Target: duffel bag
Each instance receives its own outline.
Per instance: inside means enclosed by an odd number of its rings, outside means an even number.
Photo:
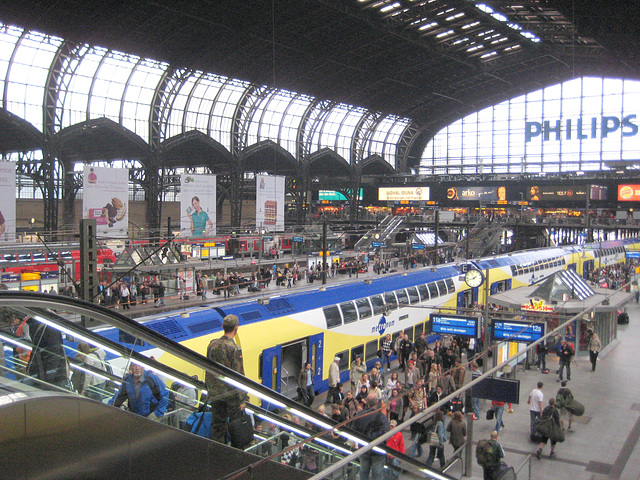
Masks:
[[[567,411],[575,416],[580,416],[584,414],[585,409],[583,405],[579,402],[573,398],[566,398],[564,407],[568,410]]]

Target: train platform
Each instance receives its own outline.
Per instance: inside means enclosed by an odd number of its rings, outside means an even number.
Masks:
[[[529,394],[539,381],[543,381],[544,406],[550,397],[555,397],[560,385],[556,371],[558,364],[557,357],[550,355],[546,358],[550,374],[543,374],[537,369],[525,370],[518,366],[516,377],[520,382],[520,403],[512,405],[513,413],[504,412],[503,421],[506,427],[498,434],[505,453],[504,462],[517,469],[517,479],[544,480],[640,480],[640,364],[636,360],[640,337],[640,305],[633,303],[626,307],[630,317],[629,325],[618,325],[618,338],[605,348],[598,358],[596,371],[592,372],[588,357],[579,357],[572,365],[571,381],[567,384],[576,399],[586,407],[584,415],[573,419],[573,432],[565,432],[566,440],[556,445],[557,458],[549,459],[550,443],[545,447],[540,460],[534,456],[539,444],[530,442],[529,433],[530,417],[527,402]],[[491,401],[482,400],[480,419],[472,422],[472,469],[467,479],[483,480],[483,470],[475,461],[475,446],[480,439],[488,438],[495,427],[496,420],[486,420],[486,413]],[[453,452],[453,447],[448,443],[444,449],[447,461]],[[324,402],[326,393],[316,397],[314,408]],[[409,432],[404,433],[407,452],[411,444]],[[427,444],[419,461],[426,461],[429,449]],[[392,371],[397,368],[397,362],[393,362]],[[531,465],[531,475],[529,478],[529,461]],[[439,466],[437,459],[432,466]]]
[[[276,285],[275,280],[271,280],[268,286],[257,292],[250,292],[246,287],[239,290],[239,294],[227,297],[222,293],[218,295],[209,289],[205,300],[194,292],[188,292],[187,299],[169,290],[165,296],[164,306],[155,307],[153,298],[147,297],[146,303],[142,303],[139,298],[135,304],[131,304],[129,309],[123,309],[122,305],[112,306],[121,313],[132,318],[138,318],[159,313],[178,312],[185,309],[207,304],[213,304],[231,301],[242,301],[294,291],[322,287],[322,280],[316,280],[312,283],[308,282],[306,277],[300,279],[290,288]],[[386,274],[377,274],[373,272],[372,265],[370,265],[368,271],[355,273],[351,275],[345,274],[327,275],[327,286],[370,278],[383,277],[400,270],[405,271],[401,265],[397,270],[393,268]],[[229,270],[244,272],[252,265],[247,260],[234,263],[233,269],[229,264]],[[295,258],[280,258],[277,263],[280,267],[286,263],[291,265],[295,262]],[[266,265],[273,265],[273,261]]]

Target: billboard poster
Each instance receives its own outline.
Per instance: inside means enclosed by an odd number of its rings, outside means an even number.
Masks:
[[[426,201],[430,200],[430,187],[406,187],[396,188],[382,187],[378,189],[378,201]]]
[[[256,229],[263,229],[267,231],[284,231],[284,211],[285,189],[285,176],[256,175]]]
[[[618,187],[618,201],[640,201],[640,185],[636,184],[619,184]]]
[[[587,192],[591,191],[590,186],[577,186],[555,185],[544,186],[542,185],[530,185],[528,191],[528,197],[529,201],[560,200],[577,200],[582,201],[587,199]]]
[[[0,205],[0,241],[5,242],[10,240],[13,241],[16,237],[16,164],[12,162],[0,162],[0,194],[3,199]]]
[[[0,162],[0,198],[4,199],[0,204],[0,241],[14,241],[16,233],[16,164],[12,162]]]
[[[83,219],[96,219],[96,232],[99,237],[105,237],[126,238],[128,234],[128,219],[129,215],[128,194],[129,170],[101,167],[84,166],[83,173]]]
[[[506,187],[502,185],[501,186],[481,187],[455,186],[448,188],[446,195],[448,200],[477,201],[506,201],[507,199]]]
[[[216,235],[216,202],[217,198],[216,181],[217,177],[212,175],[181,174],[181,200],[180,204],[181,218],[181,229],[182,235],[192,238],[203,238]]]

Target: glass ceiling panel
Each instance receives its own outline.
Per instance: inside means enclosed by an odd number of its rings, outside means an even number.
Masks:
[[[89,107],[89,95],[92,83],[99,69],[100,63],[107,53],[106,49],[91,49],[85,53],[79,61],[77,68],[72,72],[63,72],[70,78],[61,78],[58,85],[68,85],[66,90],[60,92],[60,96],[61,104],[57,107],[62,118],[61,129],[87,120]]]
[[[351,144],[356,126],[366,112],[362,109],[341,104],[332,108],[330,113],[328,114],[317,139],[314,138],[314,147],[312,150],[319,150],[323,148],[329,148],[333,150],[349,162],[352,161],[350,150]]]
[[[187,103],[192,92],[198,77],[194,75],[191,75],[183,82],[175,96],[170,103],[170,111],[168,117],[168,122],[166,130],[166,138],[169,138],[179,134],[183,133],[183,124]]]
[[[405,119],[401,119],[396,117],[386,117],[376,125],[376,128],[371,137],[369,148],[369,155],[377,154],[383,157],[389,163],[395,167],[396,152],[398,141],[410,122]]]
[[[17,46],[17,52],[11,65],[7,63],[21,32],[17,29],[9,27],[1,34],[2,40],[0,44],[0,71],[1,77],[6,83],[7,96],[5,100],[7,109],[11,112],[34,125],[38,130],[43,131],[43,110],[44,88],[51,64],[57,50],[62,42],[58,39],[48,37],[35,33],[29,33],[25,35]]]
[[[185,128],[189,130],[196,129],[206,134],[208,133],[209,115],[214,103],[215,98],[219,91],[222,83],[203,76],[199,78],[194,87],[191,98],[186,108],[185,117]]]
[[[220,92],[211,114],[211,127],[209,135],[223,145],[230,151],[232,147],[231,142],[232,120],[236,112],[239,103],[246,91],[250,86],[248,83],[232,80],[226,82]]]
[[[151,112],[151,108],[156,89],[168,65],[148,60],[142,60],[138,62],[133,71],[127,88],[125,92],[122,119],[122,123],[124,127],[132,131],[148,142],[149,140],[149,120]]]
[[[104,60],[97,73],[90,101],[90,117],[95,118],[104,116],[116,122],[120,122],[120,115],[124,93],[126,88],[126,83],[138,59],[120,55],[115,56],[114,54],[105,56]]]

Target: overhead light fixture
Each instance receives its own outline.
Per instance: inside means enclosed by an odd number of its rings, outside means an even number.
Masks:
[[[257,301],[258,304],[263,305],[268,305],[270,301],[269,298],[258,298]]]
[[[372,284],[372,280],[370,279],[366,279],[365,278],[364,283],[368,285]]]

